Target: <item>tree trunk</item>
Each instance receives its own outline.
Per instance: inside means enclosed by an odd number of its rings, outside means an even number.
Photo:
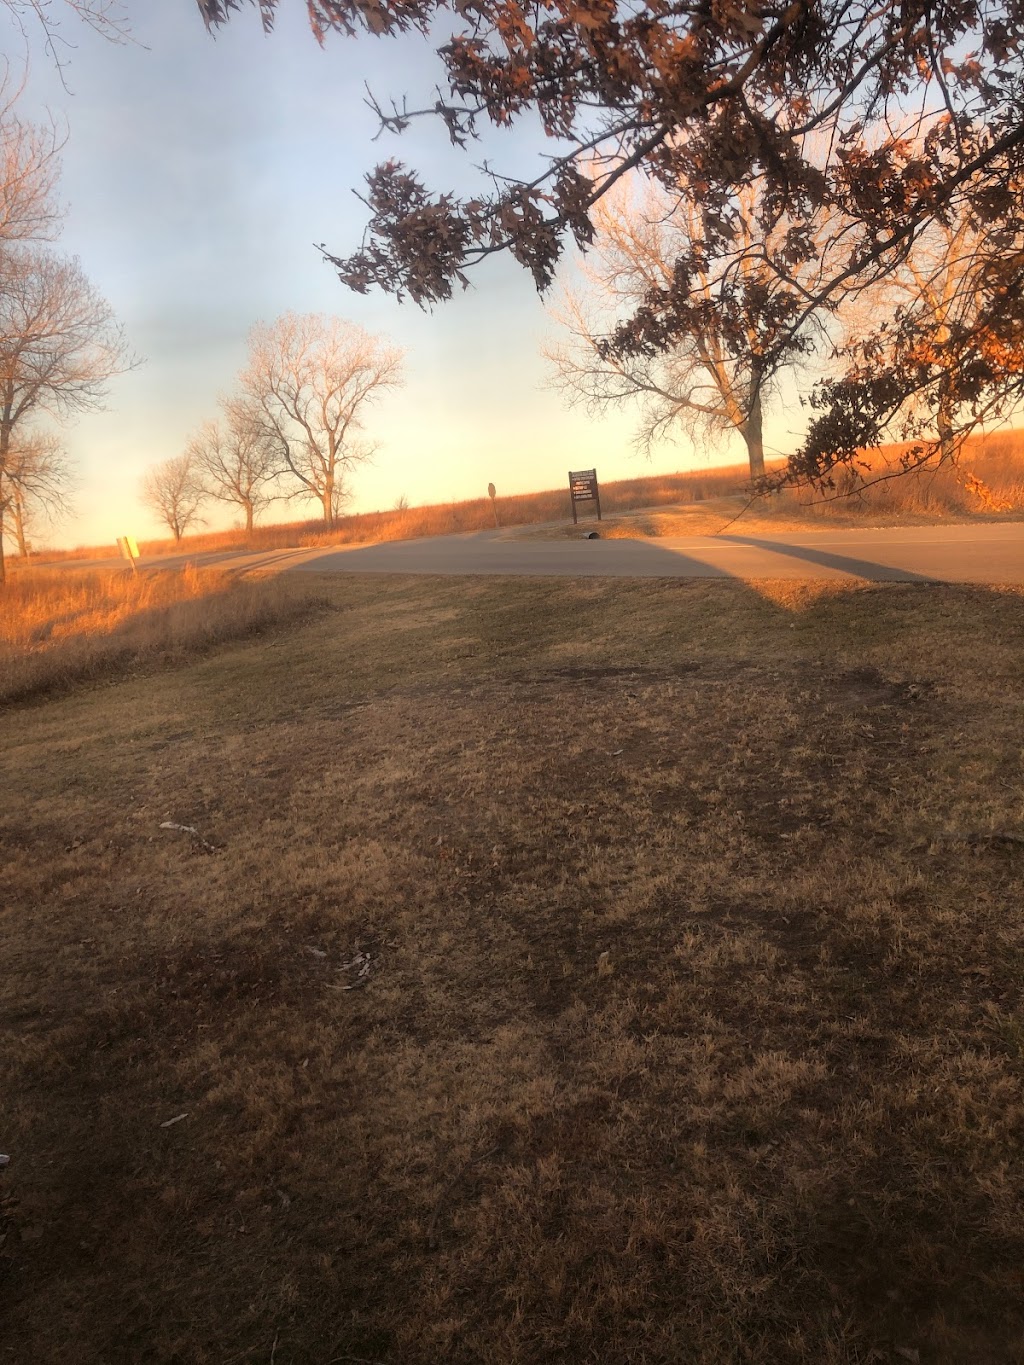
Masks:
[[[253,530],[254,520],[254,512],[252,502],[246,502],[242,505],[244,506],[246,520],[245,525],[246,534],[251,534]]]
[[[322,496],[323,519],[326,526],[332,529],[334,524],[334,478],[331,474],[326,476]]]
[[[751,481],[763,478],[765,471],[762,426],[762,407],[759,387],[757,387],[746,420],[740,428],[747,450]]]
[[[25,531],[25,517],[24,498],[22,493],[16,486],[13,497],[13,513],[15,530],[19,554],[24,562],[28,557],[28,546]]]
[[[0,423],[0,586],[4,586],[6,579],[4,545],[5,514],[6,508],[6,491],[4,487],[5,476],[7,471],[10,446],[11,425],[9,420],[10,410],[9,401],[4,411],[3,419]]]

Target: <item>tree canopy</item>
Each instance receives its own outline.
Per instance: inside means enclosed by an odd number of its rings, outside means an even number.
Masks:
[[[815,314],[801,331],[789,326],[793,311],[801,306],[797,290],[808,270],[795,268],[784,283],[760,251],[744,250],[739,271],[714,260],[701,241],[703,228],[697,197],[681,205],[653,183],[638,185],[636,175],[618,183],[594,208],[595,240],[577,273],[583,288],[564,283],[561,305],[551,311],[564,330],[561,341],[545,349],[554,371],[553,383],[571,398],[597,410],[607,405],[634,401],[640,410],[636,444],[646,454],[654,442],[682,427],[694,440],[733,431],[744,441],[752,481],[764,478],[763,412],[774,396],[781,372],[794,369],[825,337]],[[686,303],[689,321],[670,348],[626,355],[607,346],[608,334],[620,312],[640,305],[652,288],[671,286],[677,259],[684,254],[702,257]],[[758,184],[738,193],[740,247],[760,244],[756,223]],[[766,244],[769,253],[787,229],[784,222]]]
[[[346,498],[346,479],[355,466],[370,458],[373,450],[362,437],[365,408],[385,392],[402,384],[402,353],[383,338],[369,334],[359,326],[330,315],[286,313],[270,324],[256,323],[248,337],[248,363],[238,379],[247,421],[259,427],[282,476],[292,478],[295,496],[314,498],[321,504],[325,525],[332,526]]]
[[[276,498],[272,488],[281,472],[277,443],[259,411],[250,404],[238,399],[228,399],[221,402],[222,420],[206,421],[189,439],[187,452],[208,497],[237,506],[244,515],[246,532],[252,532],[256,517]]]
[[[400,98],[377,106],[383,126],[399,133],[418,116],[439,119],[453,142],[468,149],[485,123],[503,127],[535,115],[556,149],[531,183],[493,173],[481,194],[466,198],[427,187],[415,169],[390,159],[367,176],[368,227],[361,247],[345,256],[326,253],[344,282],[361,292],[375,286],[427,305],[446,299],[481,257],[507,250],[546,289],[567,242],[591,243],[594,206],[617,180],[636,167],[671,194],[698,197],[703,223],[699,246],[678,256],[671,280],[653,285],[606,341],[610,354],[641,355],[672,349],[691,322],[690,298],[708,252],[739,270],[787,222],[786,233],[768,261],[799,303],[787,325],[798,331],[809,316],[898,268],[917,238],[935,224],[966,223],[986,241],[985,258],[971,275],[978,301],[967,324],[944,331],[940,355],[924,311],[905,309],[850,344],[838,377],[816,395],[817,415],[793,467],[803,478],[827,478],[831,466],[901,423],[911,435],[935,393],[967,423],[1013,405],[1024,395],[1024,85],[1018,76],[1024,41],[1024,0],[715,0],[533,0],[457,0],[309,0],[310,25],[321,42],[331,33],[430,31],[443,13],[452,36],[438,48],[440,89],[429,107],[410,110]],[[758,243],[744,244],[736,193],[759,180]],[[197,0],[208,26],[220,24],[246,0]],[[280,0],[253,0],[268,30]],[[824,241],[806,227],[824,218],[834,225]],[[814,280],[796,279],[809,261]]]
[[[52,437],[36,425],[43,416],[60,420],[101,405],[109,379],[135,364],[109,306],[90,283],[77,260],[60,257],[43,244],[59,234],[62,214],[56,198],[61,134],[56,125],[35,125],[17,116],[16,97],[0,77],[0,586],[5,580],[3,536],[9,510],[24,553],[26,516],[33,511],[61,506],[69,489],[66,460]]]
[[[141,484],[141,501],[161,521],[167,526],[177,545],[191,526],[201,523],[200,509],[207,494],[192,451],[187,450],[181,454],[168,459],[147,471]]]
[[[85,24],[103,36],[116,39],[124,36],[127,30],[124,0],[55,0],[12,0],[0,0],[0,8],[6,11],[27,38],[34,27],[43,33],[48,52],[60,63],[62,56],[55,44],[62,40],[59,32],[61,20],[68,16]]]

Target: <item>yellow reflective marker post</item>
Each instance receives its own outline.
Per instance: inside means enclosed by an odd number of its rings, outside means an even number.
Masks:
[[[137,572],[137,561],[139,557],[139,551],[137,543],[134,537],[128,536],[118,537],[117,544],[122,557],[128,560],[132,568],[133,572]]]

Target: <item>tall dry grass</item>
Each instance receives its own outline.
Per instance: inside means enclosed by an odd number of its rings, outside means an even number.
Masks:
[[[834,494],[821,495],[809,490],[790,490],[779,499],[780,507],[806,509],[810,515],[827,517],[868,515],[888,519],[903,517],[926,517],[938,520],[999,516],[1020,516],[1024,508],[1024,431],[1013,430],[975,437],[965,443],[957,462],[903,473],[900,461],[908,446],[892,446],[864,453],[855,470],[838,478]]]
[[[302,583],[278,578],[240,580],[219,570],[189,568],[136,575],[120,571],[15,571],[0,595],[0,705],[57,690],[76,682],[156,662],[167,662],[199,652],[219,642],[242,637],[310,611],[319,599]]]

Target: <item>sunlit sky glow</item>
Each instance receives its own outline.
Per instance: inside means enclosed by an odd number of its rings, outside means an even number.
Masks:
[[[162,4],[130,5],[133,41],[115,45],[65,20],[64,82],[34,34],[21,116],[33,119],[50,112],[68,124],[61,191],[69,210],[59,249],[79,256],[89,277],[110,301],[144,364],[112,383],[106,410],[80,418],[62,434],[79,470],[75,516],[36,539],[70,545],[162,534],[138,497],[141,475],[152,464],[180,453],[191,431],[211,416],[243,362],[249,326],[289,310],[333,312],[389,337],[407,351],[406,384],[367,412],[367,435],[380,444],[375,464],[355,473],[350,511],[389,508],[402,494],[413,504],[482,496],[491,480],[503,494],[560,486],[568,469],[596,465],[603,480],[739,461],[739,442],[696,451],[684,435],[645,461],[632,448],[633,415],[628,409],[594,417],[544,385],[549,372],[539,348],[552,327],[527,275],[510,260],[491,260],[474,273],[474,288],[430,313],[378,294],[359,297],[344,288],[314,248],[318,241],[341,253],[357,246],[366,214],[352,192],[375,161],[394,155],[418,168],[431,186],[464,190],[477,181],[471,166],[487,159],[506,173],[536,175],[546,143],[527,128],[490,135],[468,158],[448,146],[443,130],[423,120],[399,138],[381,137],[365,99],[364,81],[378,94],[410,95],[410,107],[430,102],[437,69],[429,44],[418,38],[335,40],[318,49],[299,6],[282,6],[278,30],[266,39],[254,12],[243,11],[212,40],[190,0],[163,0]],[[765,426],[768,452],[789,448],[803,418],[798,403],[788,401]],[[0,32],[15,73],[24,67],[27,46],[7,19]],[[316,515],[312,504],[276,504],[270,520]],[[233,524],[232,511],[208,512],[210,527]]]

